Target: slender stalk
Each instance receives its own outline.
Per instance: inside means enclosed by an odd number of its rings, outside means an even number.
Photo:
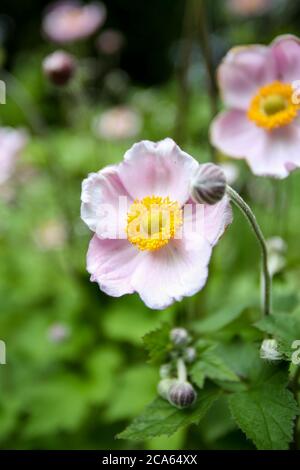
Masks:
[[[181,382],[186,382],[187,378],[187,373],[185,364],[182,358],[179,358],[177,361],[177,370],[178,380]]]
[[[175,129],[174,131],[176,143],[183,144],[186,136],[186,120],[188,112],[190,97],[190,89],[188,79],[188,74],[191,60],[194,31],[194,17],[193,0],[186,0],[183,24],[183,29],[181,41],[179,63],[177,76],[178,88],[178,93],[177,110],[175,122]]]
[[[227,193],[230,198],[235,205],[239,208],[244,215],[248,221],[255,234],[260,246],[262,258],[263,291],[263,309],[264,315],[269,315],[271,312],[271,288],[272,280],[269,272],[268,265],[268,255],[266,243],[263,234],[254,214],[251,209],[248,205],[242,198],[234,189],[227,185]]]
[[[212,51],[211,47],[210,40],[206,10],[206,0],[194,0],[194,4],[195,16],[197,24],[197,30],[199,35],[200,45],[205,66],[207,78],[209,96],[211,120],[214,118],[217,113],[218,109],[218,90],[216,82]],[[210,147],[211,158],[213,162],[217,162],[217,156],[215,150],[211,144]]]

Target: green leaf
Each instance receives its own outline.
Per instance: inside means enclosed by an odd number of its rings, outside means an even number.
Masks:
[[[293,421],[298,411],[297,404],[293,397],[292,393],[286,388],[288,377],[287,371],[280,370],[268,367],[268,378],[255,384],[250,385],[249,389],[244,391],[235,393],[228,397],[228,401],[232,416],[238,425],[247,437],[251,439],[259,450],[283,450],[288,449],[289,443],[292,439],[293,429]],[[274,373],[270,373],[272,369]]]
[[[191,408],[183,410],[179,410],[172,406],[166,401],[160,398],[156,398],[144,411],[144,412],[133,421],[131,425],[116,437],[123,439],[129,439],[138,441],[148,439],[156,436],[165,435],[170,436],[175,433],[178,429],[191,424],[198,424],[205,415],[213,403],[220,395],[220,391],[215,388],[210,388],[209,390],[203,391],[199,394],[196,404]]]
[[[226,307],[216,313],[209,316],[200,321],[195,324],[195,328],[197,332],[202,333],[210,333],[215,332],[221,329],[225,326],[237,319],[243,312],[247,307],[247,305],[236,305],[234,306]]]
[[[193,365],[190,371],[190,374],[193,381],[199,388],[202,388],[204,384],[206,378],[210,378],[211,380],[224,381],[238,382],[239,380],[238,376],[232,371],[222,359],[221,357],[217,355],[214,351],[208,350],[203,353],[200,357],[198,361]]]
[[[143,338],[144,345],[149,355],[149,362],[157,364],[163,362],[165,359],[165,357],[170,348],[170,342],[169,335],[171,327],[168,323],[164,323],[160,328],[146,334]]]
[[[155,395],[158,378],[158,372],[156,368],[152,368],[148,365],[137,365],[139,366],[132,367],[122,373],[118,378],[114,380],[115,386],[111,394],[110,399],[106,413],[107,418],[112,421],[124,419],[133,418],[142,411],[145,406],[153,397]]]
[[[279,313],[270,315],[267,317],[265,317],[255,324],[258,329],[275,337],[278,341],[282,350],[289,358],[292,351],[292,345],[295,340],[300,340],[300,318],[299,311],[292,314],[287,314]]]

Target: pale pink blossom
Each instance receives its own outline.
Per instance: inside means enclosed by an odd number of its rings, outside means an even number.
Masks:
[[[65,224],[61,221],[56,219],[51,219],[44,223],[35,230],[34,235],[34,239],[39,249],[43,251],[59,249],[63,247],[66,241],[67,237],[67,232]]]
[[[227,6],[230,12],[236,15],[241,16],[248,17],[253,16],[257,16],[267,12],[272,9],[272,7],[277,0],[227,0]]]
[[[86,38],[93,34],[105,21],[106,17],[106,7],[100,2],[91,3],[84,5],[79,2],[70,0],[71,1],[64,1],[52,4],[45,14],[42,24],[42,28],[44,33],[51,41],[63,44]]]
[[[268,46],[256,45],[234,48],[228,52],[218,70],[218,80],[223,100],[228,109],[217,116],[211,127],[211,140],[214,146],[222,152],[233,158],[245,158],[254,174],[282,178],[300,166],[300,129],[299,110],[300,48],[300,42],[297,37],[289,35],[279,37]]]
[[[116,106],[105,111],[95,120],[94,125],[95,133],[101,137],[108,140],[121,140],[136,137],[140,131],[142,126],[142,120],[140,115],[133,109],[127,106]]]
[[[26,132],[24,130],[9,128],[11,127],[0,127],[0,185],[4,183],[14,174],[15,167],[20,155],[26,144],[28,139]]]
[[[112,55],[118,53],[123,47],[125,39],[122,33],[116,30],[111,29],[107,29],[101,33],[97,39],[96,44],[100,52],[107,55]]]
[[[186,296],[191,296],[203,288],[207,279],[209,262],[213,247],[218,241],[232,217],[230,205],[226,196],[218,203],[213,206],[203,205],[203,219],[202,230],[194,231],[194,220],[197,207],[190,199],[190,182],[200,166],[197,161],[178,147],[173,140],[168,138],[157,143],[145,141],[136,144],[125,153],[124,160],[120,164],[107,167],[97,173],[92,173],[83,181],[82,194],[81,217],[91,230],[95,232],[89,246],[87,257],[87,269],[91,276],[91,280],[97,282],[101,290],[110,295],[116,297],[137,292],[148,307],[155,309],[163,309]],[[112,226],[117,226],[115,232],[122,236],[108,237],[104,229],[103,214],[103,206],[112,206],[118,218],[109,216],[106,222]],[[152,227],[152,217],[156,217],[158,225],[155,233],[149,232],[149,222]],[[189,217],[182,218],[182,214],[187,206],[192,209]],[[165,224],[164,214],[173,214],[170,225]],[[138,237],[132,235],[132,225],[136,221]],[[127,205],[120,205],[120,198],[128,201]],[[177,237],[177,229],[181,235]],[[166,236],[160,237],[163,232]],[[151,212],[153,208],[157,211]]]

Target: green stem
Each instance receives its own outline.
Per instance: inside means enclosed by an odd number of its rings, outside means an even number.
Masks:
[[[176,142],[181,145],[184,143],[186,136],[186,120],[188,115],[188,111],[190,99],[190,90],[188,78],[188,74],[191,60],[193,42],[194,26],[194,21],[193,0],[186,0],[186,5],[184,14],[182,38],[182,43],[180,46],[180,53],[177,77],[178,87],[178,95],[177,108],[174,133]]]
[[[264,315],[269,315],[271,312],[271,286],[272,282],[268,267],[268,255],[266,243],[263,234],[254,214],[251,209],[248,205],[242,198],[234,189],[227,185],[227,189],[226,190],[228,195],[232,201],[241,211],[244,215],[248,221],[255,234],[260,246],[262,259],[263,288],[263,309]]]
[[[217,113],[218,109],[218,90],[216,82],[212,51],[211,47],[209,34],[205,0],[194,0],[194,7],[198,33],[199,33],[200,45],[206,70],[207,79],[209,95],[211,116],[211,121]],[[214,148],[210,145],[212,161],[217,161],[216,154]]]
[[[178,380],[181,382],[186,382],[187,378],[187,373],[185,364],[182,358],[179,358],[177,361],[177,370]]]

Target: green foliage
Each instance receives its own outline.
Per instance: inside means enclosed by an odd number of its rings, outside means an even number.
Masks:
[[[273,336],[278,340],[282,352],[286,355],[288,359],[291,359],[291,355],[293,352],[292,348],[294,341],[300,340],[300,310],[288,314],[286,313],[278,313],[262,319],[256,323],[257,328],[264,332]]]
[[[143,339],[144,345],[149,355],[149,362],[158,364],[164,362],[165,358],[166,360],[167,353],[171,348],[170,340],[169,336],[170,332],[170,326],[166,323],[159,328],[151,332],[146,334]]]
[[[238,425],[245,433],[248,438],[252,439],[257,448],[263,450],[287,450],[293,435],[293,421],[298,411],[297,404],[291,392],[286,388],[288,376],[286,371],[274,370],[263,382],[251,384],[246,391],[234,393],[228,399],[229,404],[232,415]]]
[[[134,420],[130,426],[117,436],[118,438],[136,440],[142,440],[153,437],[163,435],[170,436],[181,428],[191,424],[198,424],[204,416],[213,403],[218,397],[220,393],[216,388],[210,388],[202,391],[197,400],[195,405],[191,408],[186,410],[178,410],[165,401],[160,398],[155,399],[144,411],[143,413]]]
[[[232,371],[218,354],[215,350],[215,347],[209,347],[199,354],[199,359],[195,362],[191,368],[190,373],[192,380],[199,388],[203,388],[204,383],[206,378],[213,380],[220,381],[226,381],[235,382],[239,381],[238,376]]]

